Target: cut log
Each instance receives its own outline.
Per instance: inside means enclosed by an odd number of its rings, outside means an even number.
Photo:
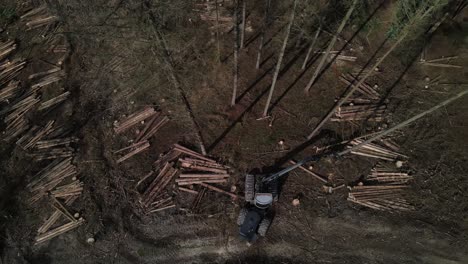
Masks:
[[[235,194],[225,191],[217,187],[204,183],[197,183],[200,185],[204,187],[220,193],[226,194],[227,195],[234,199],[238,199],[240,197]]]
[[[147,119],[148,118],[153,116],[157,112],[151,107],[147,107],[142,110],[129,116],[125,119],[120,122],[118,126],[114,128],[115,133],[119,134],[124,132],[133,126]]]
[[[143,151],[148,149],[150,145],[150,143],[146,141],[145,143],[140,146],[139,146],[132,151],[125,155],[119,159],[118,158],[117,163],[121,163],[126,160]]]
[[[39,235],[36,238],[36,244],[40,244],[41,243],[49,240],[60,235],[70,231],[78,227],[84,223],[86,221],[82,218],[75,222],[70,222],[66,224]]]
[[[50,229],[56,222],[60,217],[62,215],[60,211],[58,210],[56,210],[44,223],[38,230],[38,232],[39,234],[44,233]],[[68,198],[67,198],[65,202],[66,205],[69,206],[79,197],[77,196],[73,196]]]

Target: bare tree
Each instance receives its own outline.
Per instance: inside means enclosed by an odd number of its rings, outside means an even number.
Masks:
[[[160,23],[154,13],[150,11],[149,13],[149,17],[152,23],[153,28],[157,46],[160,51],[162,61],[170,80],[174,86],[178,91],[182,101],[183,101],[186,111],[190,118],[192,122],[192,126],[195,128],[197,140],[200,146],[200,149],[203,155],[206,155],[206,150],[202,133],[201,132],[201,126],[199,125],[185,91],[176,72],[174,64],[173,58],[165,40],[164,35],[159,29],[157,25],[161,24]],[[152,10],[151,6],[150,1],[145,1],[144,4],[148,10]]]
[[[290,17],[283,42],[282,48],[279,55],[274,74],[271,87],[270,88],[266,104],[264,109],[263,116],[263,117],[267,117],[269,107],[275,87],[279,73],[284,55],[288,41],[292,25],[294,21],[295,14],[295,10],[297,5],[298,0],[294,0],[293,8]]]
[[[239,6],[239,0],[236,1],[235,18],[235,26],[234,57],[234,65],[233,73],[234,77],[233,84],[233,92],[231,102],[231,106],[234,106],[236,102],[238,84],[239,64],[238,62],[239,58]]]
[[[333,48],[336,42],[339,35],[344,28],[352,13],[358,1],[359,0],[354,0],[351,6],[348,10],[339,27],[336,33],[333,37],[328,46],[325,53],[321,59],[321,60],[315,71],[313,76],[307,85],[304,90],[307,94],[316,80],[320,73],[322,68],[326,61],[332,48]]]
[[[242,0],[242,19],[241,30],[240,47],[242,50],[244,47],[245,32],[246,24],[246,0]]]
[[[218,0],[215,0],[216,10],[216,32],[217,48],[218,62],[221,62],[221,56],[220,41],[219,24],[219,9]]]
[[[429,114],[438,109],[445,106],[467,94],[468,94],[468,90],[465,90],[431,108],[396,125],[384,131],[380,132],[368,139],[352,147],[337,154],[337,155],[341,156],[351,152],[363,146],[383,137],[384,136],[389,134],[415,121],[428,114]]]
[[[421,7],[412,18],[410,22],[405,26],[398,39],[389,49],[364,75],[346,94],[346,95],[341,98],[322,120],[307,137],[310,140],[323,126],[330,118],[334,113],[366,80],[372,73],[390,54],[409,34],[413,28],[423,21],[424,18],[428,17],[435,8],[435,3],[433,3],[426,9]],[[440,1],[435,2],[440,3]]]
[[[261,31],[260,42],[257,56],[256,69],[259,69],[260,67],[261,58],[264,45],[264,42],[266,29],[269,23],[269,14],[271,2],[271,0],[266,0],[265,15],[264,22]]]
[[[403,40],[407,35],[408,32],[405,32],[390,48],[366,73],[357,83],[358,84],[353,85],[352,87],[346,95],[342,97],[322,120],[315,128],[312,132],[313,133],[309,134],[308,139],[311,139],[321,128],[329,119],[334,113],[355,91],[357,89],[361,86],[372,73],[388,56]]]
[[[301,68],[303,70],[305,69],[309,60],[310,56],[312,52],[316,42],[321,31],[321,25],[320,25],[316,32],[312,41],[310,45],[305,59]]]

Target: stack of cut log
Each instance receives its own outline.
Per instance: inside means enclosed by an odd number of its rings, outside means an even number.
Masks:
[[[379,104],[380,94],[372,87],[366,83],[362,83],[356,90],[356,92],[342,106],[337,108],[331,121],[338,122],[347,122],[360,121],[364,120],[374,122],[382,122],[384,119],[384,115],[386,108],[386,104]],[[342,74],[339,79],[346,84],[354,87],[359,82],[352,74]]]
[[[183,192],[198,196],[198,202],[194,203],[198,206],[203,196],[207,189],[222,193],[236,199],[238,195],[209,184],[210,183],[227,183],[229,176],[227,166],[218,163],[214,160],[180,145],[176,143],[168,152],[160,157],[154,164],[154,169],[139,181],[136,186],[137,190],[141,193],[140,203],[146,212],[151,213],[175,207],[174,197],[178,193]],[[173,192],[172,187],[175,181],[178,186],[178,192]]]
[[[331,117],[331,121],[337,122],[358,121],[365,120],[375,122],[380,122],[384,121],[384,114],[386,109],[386,105],[367,104],[354,105],[349,105],[338,107],[335,113],[335,117]]]
[[[68,99],[70,92],[68,91],[46,101],[41,103],[38,108],[39,111],[41,111],[49,109],[58,105]]]
[[[74,151],[71,144],[78,142],[78,139],[74,137],[50,138],[42,136],[38,136],[39,134],[52,136],[59,133],[55,131],[49,132],[49,128],[53,122],[49,122],[45,128],[38,130],[33,137],[28,133],[19,140],[18,144],[23,148],[34,150],[31,154],[35,160],[53,160],[50,164],[35,175],[27,186],[31,193],[31,197],[29,201],[31,205],[37,203],[43,198],[48,197],[52,206],[55,210],[39,229],[36,239],[36,243],[41,243],[49,240],[57,236],[74,229],[84,223],[84,219],[77,214],[72,215],[66,207],[71,205],[81,194],[83,190],[83,184],[78,178],[78,171],[75,165],[72,164],[72,158]],[[54,228],[52,228],[61,217],[68,221]],[[47,133],[39,133],[43,131],[48,131]]]
[[[205,188],[228,195],[237,200],[237,195],[217,187],[209,184],[210,183],[216,183],[218,184],[227,183],[230,175],[228,174],[229,167],[219,163],[214,160],[180,145],[175,143],[173,150],[181,153],[178,160],[181,173],[176,181],[181,191],[186,191],[189,186],[188,190],[193,190],[193,186],[194,185],[198,185],[203,188]]]
[[[32,205],[38,202],[43,198],[49,198],[50,203],[55,210],[38,230],[38,234],[36,238],[36,244],[41,243],[49,240],[57,236],[74,229],[84,223],[84,219],[77,214],[71,214],[67,208],[80,196],[83,190],[83,183],[77,178],[78,174],[76,166],[72,164],[72,158],[56,159],[35,175],[27,186],[28,189],[31,193],[31,197],[28,202]],[[69,221],[56,227],[52,228],[62,216]],[[39,146],[40,141],[35,145]]]
[[[177,180],[178,186],[182,186],[205,183],[226,183],[229,177],[228,171],[229,167],[218,163],[211,159],[207,158],[200,154],[192,151],[183,147],[179,145],[175,145],[175,149],[192,157],[179,158],[179,165],[181,168],[182,172]]]
[[[14,41],[10,40],[5,42],[0,42],[0,60],[2,60],[11,54],[17,47],[16,43]]]
[[[21,91],[21,88],[18,81],[13,81],[15,80],[8,82],[8,85],[0,90],[0,102],[7,102],[11,99],[17,97]]]
[[[149,139],[162,127],[169,121],[169,118],[160,112],[155,111],[155,109],[151,107],[147,107],[129,116],[117,124],[114,129],[115,133],[120,134],[139,124],[145,125],[140,129],[142,130],[137,129],[137,136],[135,140],[132,140],[132,145],[125,147],[114,152],[116,154],[125,153],[119,159],[118,157],[117,163],[120,163],[149,148],[150,146]]]
[[[17,77],[24,68],[27,62],[23,59],[19,58],[20,59],[15,59],[11,61],[7,60],[1,63],[0,68],[1,69],[0,76],[0,85],[2,85],[6,84],[12,80]]]
[[[381,141],[384,146],[379,145],[374,143],[368,143],[362,146],[355,150],[351,151],[351,153],[357,155],[366,157],[375,158],[383,160],[392,161],[396,160],[400,158],[409,158],[402,154],[397,152],[393,149],[389,147],[391,143],[385,141]],[[364,141],[360,139],[356,139],[351,141],[347,148],[349,148],[360,144]]]
[[[55,94],[54,92],[43,88],[62,79],[65,73],[62,68],[55,66],[51,69],[29,75],[29,79],[33,84],[29,87],[23,87],[16,79],[26,65],[26,60],[19,58],[12,59],[8,58],[17,47],[13,41],[8,41],[0,44],[0,98],[1,108],[0,113],[6,125],[6,129],[1,138],[7,141],[12,141],[16,139],[16,145],[30,154],[37,160],[50,159],[50,163],[30,179],[26,188],[30,194],[28,201],[31,206],[35,208],[42,199],[48,201],[54,210],[44,223],[39,229],[36,243],[41,243],[75,228],[85,223],[78,213],[72,214],[68,208],[81,194],[83,190],[83,183],[77,178],[78,172],[76,167],[72,163],[73,150],[70,143],[77,142],[77,138],[58,138],[61,134],[54,121],[50,121],[42,126],[30,125],[30,116],[36,109],[45,110],[57,105],[69,97],[69,93],[60,90],[61,95],[41,103],[41,95]],[[44,5],[31,10],[21,17],[21,21],[30,29],[45,27],[49,28],[58,21],[58,17],[50,14]],[[55,64],[49,58],[47,65]]]
[[[178,172],[178,169],[174,168],[174,163],[170,162],[166,162],[162,168],[157,171],[153,171],[149,174],[144,177],[142,182],[141,180],[137,186],[138,187],[144,181],[150,183],[149,185],[143,193],[140,198],[140,202],[143,208],[147,213],[151,213],[164,210],[175,207],[175,204],[172,196],[166,188],[171,186],[169,185]]]
[[[69,147],[69,143],[64,143],[60,145],[41,145],[40,144],[41,148],[37,147],[35,151],[33,151],[30,155],[37,161],[45,160],[49,160],[58,158],[62,158],[71,157],[74,155],[75,151],[70,145]],[[55,140],[60,141],[65,140],[67,139],[55,139],[49,141],[55,141]],[[47,141],[43,141],[46,142],[50,140],[48,140]]]
[[[190,189],[183,188],[185,189],[180,189],[184,187],[179,187],[179,190],[182,191],[188,192],[193,194],[196,195],[191,204],[190,209],[193,213],[199,213],[201,203],[206,193],[207,188],[202,187],[199,191],[197,191]]]
[[[27,150],[33,148],[36,144],[39,141],[50,133],[53,129],[54,121],[50,121],[42,128],[35,126],[33,127],[19,139],[16,143],[19,146],[24,150]]]
[[[348,197],[348,201],[367,207],[378,210],[387,211],[394,211],[398,210],[405,211],[414,210],[414,207],[405,200],[403,196],[403,191],[409,186],[405,185],[373,185],[371,186],[358,186],[352,187],[349,193]]]
[[[31,85],[31,92],[36,92],[40,90],[40,89],[53,83],[59,82],[64,76],[64,71],[60,70],[62,71],[58,71],[51,73],[48,74],[43,77],[35,83]]]
[[[28,30],[50,25],[55,23],[59,20],[58,16],[52,15],[49,11],[45,5],[38,7],[31,10],[20,17],[21,21],[25,24]]]
[[[378,163],[371,171],[371,172],[366,178],[367,181],[382,183],[391,184],[405,184],[412,180],[413,176],[408,174],[408,172],[404,172],[400,170],[396,170],[391,166],[387,166],[382,163]]]
[[[0,110],[0,115],[4,115],[4,122],[6,126],[3,139],[6,141],[10,141],[19,136],[25,132],[30,128],[29,121],[27,117],[28,113],[35,109],[36,106],[40,100],[39,95],[36,93],[30,95],[26,95],[18,99],[12,103],[8,105],[1,111]]]
[[[409,158],[399,153],[398,154],[399,146],[389,138],[379,140],[379,144],[369,143],[350,153],[363,156],[380,159],[380,160],[371,171],[369,175],[365,178],[365,182],[357,186],[351,188],[348,197],[348,201],[377,210],[390,211],[400,210],[405,211],[413,210],[415,208],[408,203],[404,197],[404,192],[409,186],[409,182],[414,178],[408,172],[408,170],[403,168],[403,162],[400,158]],[[359,144],[364,141],[358,139],[351,142],[351,146]]]
[[[364,82],[356,89],[357,92],[371,100],[379,100],[380,98],[380,94],[372,87],[368,84]],[[353,86],[354,87],[360,81],[351,74],[347,73],[348,74],[343,74],[340,76],[340,80],[347,85]]]
[[[64,159],[59,159],[55,160],[35,175],[32,180],[27,186],[33,196],[30,200],[31,204],[37,202],[49,192],[52,192],[59,184],[68,180],[73,181],[77,181],[76,177],[78,173],[76,166],[72,164],[72,158],[68,158]]]

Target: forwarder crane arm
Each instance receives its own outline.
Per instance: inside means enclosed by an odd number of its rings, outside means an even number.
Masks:
[[[268,183],[272,181],[276,180],[291,171],[301,166],[306,163],[314,161],[318,161],[323,158],[326,157],[333,156],[337,156],[337,152],[333,152],[331,153],[326,153],[307,157],[293,165],[286,168],[280,171],[262,179],[263,184],[264,183]]]

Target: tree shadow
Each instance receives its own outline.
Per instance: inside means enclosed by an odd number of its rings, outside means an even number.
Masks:
[[[261,98],[269,91],[271,84],[265,87],[262,91],[246,109],[229,125],[222,133],[219,137],[215,139],[213,143],[212,143],[206,148],[207,152],[211,152],[229,133],[235,126],[238,123],[242,120],[246,113],[250,112],[252,109]]]
[[[263,48],[265,48],[272,40],[275,37],[286,27],[286,24],[284,24],[278,29],[273,34],[268,40],[264,42]],[[221,62],[224,63],[228,60],[229,60],[232,55],[233,57],[234,51],[232,51],[225,57],[221,59]],[[244,48],[248,46],[247,45],[246,43]],[[242,49],[238,50],[241,51],[242,51]],[[251,40],[249,43],[249,45],[251,41],[252,42]]]
[[[286,95],[297,83],[305,74],[309,68],[310,66],[311,68],[312,63],[310,63],[300,74],[296,78],[285,90],[271,105],[268,110],[268,112],[271,112],[279,103]],[[314,60],[315,60],[320,57],[318,55],[311,59]]]
[[[273,66],[263,72],[262,75],[261,75],[255,79],[255,81],[249,85],[249,87],[242,92],[236,99],[236,103],[242,100],[245,95],[250,91],[265,77],[273,70]]]
[[[257,102],[269,91],[271,85],[271,81],[254,100],[232,123],[232,124],[227,127],[219,137],[215,139],[211,145],[207,149],[207,153],[213,150],[227,135],[234,128],[236,124],[242,120],[246,113],[250,112]],[[258,78],[238,97],[238,101],[248,93],[253,87],[260,82],[259,78]],[[292,67],[290,67],[294,62],[301,54],[297,54],[293,59],[285,65],[290,65],[284,68],[281,73],[284,74]],[[264,78],[268,73],[270,71],[275,67],[273,66],[267,70],[260,78]]]
[[[292,159],[294,157],[298,154],[303,151],[311,145],[318,142],[319,140],[324,139],[336,138],[336,134],[331,130],[321,130],[320,133],[296,147],[287,153],[282,157],[275,161],[275,164],[272,166],[277,168],[285,165],[285,163]]]
[[[376,14],[379,9],[383,6],[384,6],[385,1],[381,1],[379,4],[367,18],[359,27],[351,37],[339,51],[338,49],[338,54],[339,54],[348,47],[349,43],[353,40],[354,40],[367,24]],[[314,81],[312,85],[313,86],[323,75],[331,66],[336,61],[337,57],[338,56],[333,56],[332,59],[326,65],[319,73],[317,77]]]
[[[423,51],[429,44],[433,37],[437,31],[434,32],[432,32],[429,36],[424,35],[421,40],[424,44],[415,49],[409,54],[409,58],[408,62],[403,70],[398,77],[388,89],[386,89],[384,94],[376,104],[378,105],[382,105],[383,104],[389,99],[390,95],[406,74],[409,70],[417,61],[420,55]],[[366,118],[362,124],[367,125],[374,116],[375,118],[375,113]],[[432,25],[427,29],[426,33],[429,31],[432,26]]]

